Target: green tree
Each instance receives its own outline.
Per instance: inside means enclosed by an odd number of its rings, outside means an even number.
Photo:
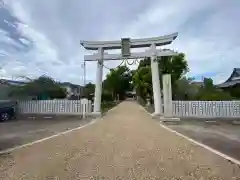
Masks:
[[[226,100],[230,100],[234,99],[229,93],[225,92],[221,89],[216,88],[213,83],[213,80],[210,78],[204,78],[203,84],[204,84],[202,88],[201,87],[198,93],[196,98],[199,100],[212,101]]]
[[[183,77],[189,70],[187,60],[186,61],[184,53],[180,53],[176,56],[173,56],[172,58],[165,56],[160,58],[160,57],[157,58],[159,62],[159,65],[161,74],[171,74],[172,81],[174,82],[179,79]]]
[[[120,99],[124,99],[126,91],[130,89],[131,85],[131,81],[132,77],[131,76],[131,72],[127,66],[121,66],[117,68],[110,70],[110,71],[107,75],[105,80],[103,82],[103,90],[106,94],[106,92],[111,93],[113,99],[117,99],[119,97]]]
[[[204,78],[203,83],[203,85],[204,89],[209,90],[214,90],[215,88],[213,82],[214,81],[210,78]]]
[[[32,80],[25,85],[21,86],[15,86],[9,94],[10,97],[19,97],[23,98],[28,97],[36,97],[39,99],[45,98],[52,99],[65,98],[66,96],[66,90],[59,85],[59,83],[55,82],[52,78],[45,76],[40,76],[39,78]]]
[[[83,94],[85,95],[82,95],[88,99],[93,100],[95,89],[95,85],[91,83],[89,83],[85,85],[84,89],[84,93]]]
[[[181,77],[183,78],[176,80],[175,85],[176,90],[174,95],[175,95],[174,99],[177,100],[196,100],[196,96],[199,90],[200,90],[200,86],[196,83],[194,82],[194,78]]]
[[[151,70],[150,66],[145,66],[138,68],[138,69],[134,74],[133,79],[133,83],[135,87],[136,92],[140,97],[144,97],[144,99],[149,96],[151,97],[152,95],[152,79]]]
[[[188,66],[187,62],[183,53],[179,53],[178,55],[171,58],[169,57],[157,57],[157,59],[156,59],[159,63],[159,78],[162,79],[162,75],[165,74],[171,74],[172,84],[173,93],[173,97],[175,97],[176,91],[177,93],[176,81],[182,78],[188,71]],[[147,76],[145,75],[148,74],[148,80],[147,84],[143,82],[145,82],[146,77],[137,77],[133,76],[134,82],[135,87],[137,87],[137,94],[143,98],[144,99],[146,99],[146,95],[148,94],[152,95],[152,81],[149,81],[149,78],[151,78],[151,70],[150,66],[151,64],[151,60],[150,58],[146,58],[140,62],[138,67],[136,71],[137,76]],[[151,92],[150,92],[146,94],[146,87],[144,86],[149,86],[147,87],[151,88]],[[147,70],[145,68],[144,72],[141,68],[143,67],[147,67]],[[150,72],[146,73],[146,71]],[[141,71],[140,72],[140,73],[137,72]],[[141,82],[138,81],[143,81]],[[162,88],[162,83],[161,86]]]
[[[228,93],[233,97],[239,100],[240,98],[240,87],[238,85],[234,85],[236,86],[230,87],[223,89],[224,92]]]

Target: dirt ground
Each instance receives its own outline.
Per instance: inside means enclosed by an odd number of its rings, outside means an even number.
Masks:
[[[69,179],[111,179],[134,179],[138,180],[143,179],[164,179],[168,180],[178,179],[191,180],[195,179],[204,180],[209,179],[220,180],[220,179],[233,180],[240,179],[240,169],[238,165],[233,164],[219,156],[190,142],[159,126],[159,122],[152,119],[140,106],[133,102],[123,102],[110,112],[101,120],[87,127],[25,148],[1,156],[0,179],[9,180],[9,179],[18,180],[22,179],[26,180],[43,179],[61,179],[65,180]]]
[[[45,119],[42,117],[43,118],[33,119],[23,118],[25,119],[12,120],[8,122],[1,122],[0,125],[0,151],[2,151],[11,148],[34,141],[65,131],[74,128],[81,126],[87,123],[92,119],[88,119],[90,118],[84,120],[80,118],[76,117],[68,118],[70,117],[64,117],[60,118],[50,119],[49,118]]]

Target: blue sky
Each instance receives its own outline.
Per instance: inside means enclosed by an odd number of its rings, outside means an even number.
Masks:
[[[90,54],[79,45],[79,40],[116,40],[122,37],[140,38],[156,36],[179,32],[178,38],[170,45],[163,48],[170,48],[185,53],[189,63],[190,71],[187,76],[193,76],[200,80],[202,76],[212,77],[215,83],[220,83],[227,79],[233,68],[240,67],[240,60],[238,60],[238,54],[240,50],[239,32],[240,32],[240,0],[173,0],[169,1],[161,0],[114,0],[100,0],[96,1],[82,0],[0,0],[0,77],[9,78],[16,78],[20,76],[37,77],[44,74],[51,76],[57,80],[68,81],[81,84],[83,81],[83,70],[81,66],[84,54]],[[87,63],[87,79],[95,82],[95,77],[96,63]],[[120,62],[105,62],[108,67],[116,67]],[[105,76],[108,69],[104,69]]]

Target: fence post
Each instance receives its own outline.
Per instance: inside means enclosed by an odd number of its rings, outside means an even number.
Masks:
[[[83,118],[86,118],[87,113],[88,109],[87,107],[88,103],[88,100],[84,98],[83,100],[82,98],[83,112]]]
[[[88,100],[88,113],[91,113],[92,109],[92,104],[91,100]]]

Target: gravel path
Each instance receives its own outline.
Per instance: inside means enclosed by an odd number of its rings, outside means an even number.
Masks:
[[[160,127],[159,122],[152,120],[142,108],[133,102],[123,102],[117,108],[110,112],[101,120],[94,124],[80,130],[72,132],[14,152],[0,157],[0,179],[7,180],[11,179],[18,180],[51,179],[58,179],[62,180],[73,179],[83,179],[134,179],[138,180],[145,179],[164,179],[168,180],[173,179],[182,179],[187,180],[198,179],[202,180],[211,179],[217,180],[224,179],[229,180],[236,179],[240,179],[240,168],[236,165],[232,164],[224,159],[206,150],[191,143]]]

